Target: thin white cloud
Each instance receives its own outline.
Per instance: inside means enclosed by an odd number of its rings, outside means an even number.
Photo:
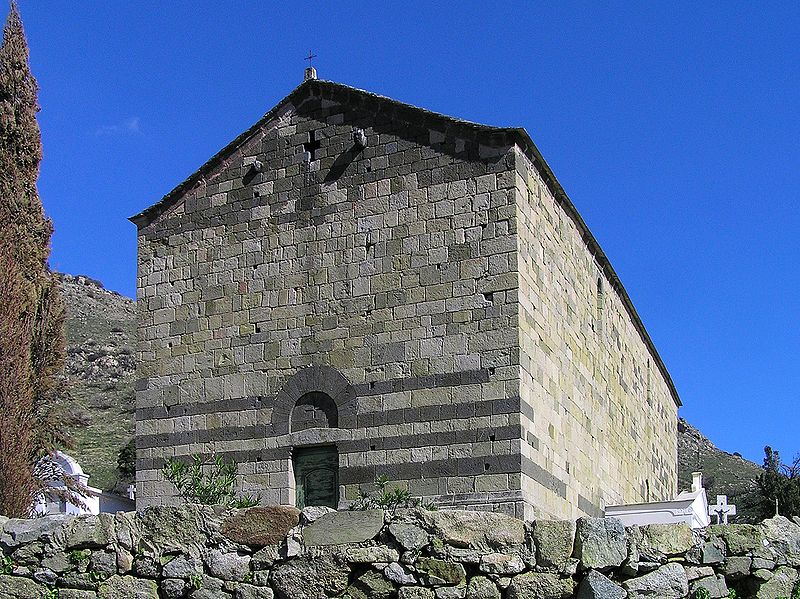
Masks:
[[[99,136],[107,135],[134,134],[140,134],[140,120],[138,116],[133,116],[117,124],[99,126],[94,133]]]

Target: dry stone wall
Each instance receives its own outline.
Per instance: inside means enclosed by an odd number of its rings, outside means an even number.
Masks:
[[[779,516],[757,525],[722,525],[695,532],[684,525],[656,525],[624,528],[618,520],[587,517],[572,521],[542,520],[527,522],[499,513],[462,511],[335,512],[326,508],[259,507],[242,510],[195,506],[149,508],[136,513],[121,513],[87,517],[52,516],[30,520],[1,520],[0,599],[42,598],[47,599],[325,599],[329,597],[423,599],[680,599],[690,597],[775,599],[792,597],[800,579],[800,523]]]

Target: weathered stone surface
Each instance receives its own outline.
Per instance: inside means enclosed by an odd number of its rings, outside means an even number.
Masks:
[[[525,569],[525,565],[519,556],[496,553],[491,553],[481,556],[479,564],[479,570],[484,573],[506,575],[517,574],[521,572]]]
[[[466,592],[466,587],[452,587],[448,586],[446,587],[437,587],[434,591],[436,599],[464,599]]]
[[[627,595],[626,591],[620,586],[598,571],[594,570],[588,572],[579,585],[575,599],[625,599]]]
[[[281,543],[287,535],[290,529],[294,528],[300,521],[300,512],[297,508],[290,506],[269,506],[265,507],[253,507],[237,511],[228,516],[222,523],[221,531],[224,536],[233,542],[254,547],[262,547]]]
[[[500,513],[463,511],[457,510],[447,511],[423,511],[421,514],[425,524],[431,533],[440,538],[446,543],[459,547],[466,547],[476,549],[502,551],[521,547],[525,541],[525,532],[524,523],[520,520]]]
[[[64,545],[66,549],[93,548],[105,547],[109,542],[115,538],[114,525],[115,524],[113,515],[109,514],[101,514],[99,515],[73,519],[70,523],[65,526],[65,536]]]
[[[414,576],[406,572],[402,565],[394,561],[386,566],[383,571],[384,576],[389,580],[399,585],[413,585],[417,583],[417,581]]]
[[[394,549],[379,544],[374,546],[360,547],[348,547],[345,552],[348,562],[355,563],[392,562],[399,560],[399,553]]]
[[[571,599],[573,595],[575,584],[571,578],[562,578],[554,573],[544,573],[529,572],[515,576],[507,590],[507,599]]]
[[[131,576],[126,576],[114,575],[102,582],[99,587],[98,592],[99,599],[158,599],[158,591],[156,582],[152,580],[142,579],[138,579]]]
[[[219,550],[213,549],[208,554],[205,561],[211,575],[222,580],[243,581],[249,575],[251,556],[232,552],[223,552]]]
[[[743,555],[746,553],[762,546],[763,536],[760,526],[747,524],[730,524],[728,525],[713,525],[709,527],[710,533],[724,540],[727,551],[727,555]]]
[[[268,569],[280,558],[278,548],[273,546],[266,546],[255,553],[252,557],[252,567],[257,570]]]
[[[168,552],[185,552],[198,553],[205,545],[210,536],[219,530],[220,519],[213,507],[188,504],[178,507],[150,508],[137,512],[134,524],[141,536],[138,549],[156,555]]]
[[[420,549],[429,543],[429,534],[421,528],[412,524],[401,522],[394,522],[389,525],[389,530],[393,537],[407,550],[415,550]]]
[[[307,506],[301,511],[300,520],[303,524],[310,524],[326,514],[337,511],[332,508],[324,506]]]
[[[728,589],[724,577],[720,575],[712,575],[701,578],[699,578],[691,583],[690,588],[690,592],[692,596],[695,596],[699,589],[706,589],[712,599],[728,598]]]
[[[69,589],[59,588],[59,592],[58,599],[96,599],[97,595],[95,591],[91,590]]]
[[[581,518],[577,520],[575,544],[575,556],[580,562],[581,567],[585,569],[603,569],[618,566],[627,558],[627,544],[624,526],[617,518]]]
[[[327,596],[341,593],[348,586],[349,569],[345,563],[338,561],[333,555],[325,555],[313,558],[298,558],[276,566],[272,571],[272,585],[279,599],[326,599]]]
[[[760,523],[764,538],[770,543],[770,545],[786,558],[789,565],[796,567],[800,566],[800,526],[787,518],[782,516],[776,516]]]
[[[481,576],[473,576],[470,580],[466,590],[466,599],[501,599],[501,594],[496,584],[488,578]]]
[[[194,575],[199,575],[203,573],[203,565],[200,559],[194,556],[184,555],[179,555],[170,561],[163,567],[162,574],[165,578],[188,579]]]
[[[0,575],[0,599],[27,599],[40,597],[44,594],[46,587],[32,580],[24,578]]]
[[[694,546],[694,535],[690,527],[686,524],[651,524],[640,527],[644,542],[648,547],[667,556],[675,556],[686,552]]]
[[[433,590],[423,587],[408,586],[399,588],[398,595],[398,599],[434,599],[434,594]]]
[[[354,599],[368,599],[372,598],[377,599],[388,599],[394,595],[395,591],[395,587],[392,582],[383,577],[380,573],[373,570],[368,570],[359,576],[347,590],[346,594],[350,596]]]
[[[752,562],[752,558],[743,556],[728,557],[724,564],[723,571],[725,576],[733,580],[739,579],[747,576],[750,572]]]
[[[532,523],[532,537],[535,545],[536,565],[545,569],[561,570],[573,553],[576,524],[574,520],[537,520]]]
[[[433,585],[463,585],[466,581],[466,572],[462,564],[449,562],[443,560],[422,557],[417,560],[415,565],[419,571],[427,575],[429,583]]]
[[[366,511],[350,511],[327,513],[302,530],[303,542],[308,546],[318,546],[355,543],[371,540],[379,533],[384,523],[384,510],[370,510]]]
[[[723,562],[725,558],[725,555],[721,545],[722,544],[718,538],[715,537],[704,543],[702,547],[701,560],[703,564],[718,564]]]
[[[623,583],[624,588],[627,589],[629,599],[649,598],[656,599],[683,599],[688,593],[688,579],[682,566],[675,563],[670,563],[659,568],[653,572],[640,577],[628,580]]]
[[[56,533],[61,532],[63,527],[71,521],[72,517],[64,515],[56,515],[30,519],[9,519],[3,527],[3,543],[11,547],[21,544],[29,543],[38,540],[46,542],[51,541]]]
[[[248,584],[239,584],[236,588],[236,599],[273,599],[274,595],[273,591],[268,587],[259,587]]]
[[[165,578],[159,584],[160,592],[167,599],[179,599],[183,597],[188,587],[187,581],[182,579],[172,578]]]
[[[798,573],[794,568],[783,566],[778,568],[770,578],[759,586],[755,596],[756,599],[775,599],[784,597],[788,599],[791,595],[794,587],[798,580]]]

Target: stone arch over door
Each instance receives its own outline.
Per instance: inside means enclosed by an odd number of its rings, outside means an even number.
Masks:
[[[310,366],[300,370],[289,378],[275,398],[273,417],[273,435],[282,435],[306,428],[316,420],[323,426],[333,428],[352,428],[355,423],[355,390],[346,378],[336,369],[326,366]],[[311,410],[306,410],[310,417],[302,424],[304,419],[299,416],[295,408],[302,409],[307,408],[314,408],[318,413],[314,415]],[[293,420],[296,425],[296,430],[291,429]]]

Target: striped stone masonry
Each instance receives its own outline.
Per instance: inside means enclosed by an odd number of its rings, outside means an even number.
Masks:
[[[379,476],[386,476],[416,496],[448,506],[501,511],[518,517],[599,515],[606,504],[671,498],[676,490],[676,412],[679,401],[668,374],[612,268],[524,131],[477,126],[337,84],[312,79],[306,82],[153,207],[132,218],[138,228],[139,380],[136,393],[137,497],[140,506],[171,504],[176,496],[159,471],[167,458],[217,454],[237,463],[240,489],[260,492],[265,503],[294,505],[298,501],[297,454],[307,447],[327,447],[338,454],[335,500],[343,508]]]

